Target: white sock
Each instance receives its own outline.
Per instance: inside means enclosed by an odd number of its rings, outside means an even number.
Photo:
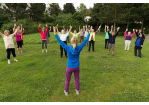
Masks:
[[[8,64],[10,64],[10,60],[8,60]]]
[[[46,51],[47,53],[47,48]]]

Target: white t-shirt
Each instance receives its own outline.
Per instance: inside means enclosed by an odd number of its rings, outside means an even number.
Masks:
[[[85,31],[85,37],[87,37],[88,33],[89,32]]]
[[[5,47],[6,49],[11,48],[15,48],[14,45],[13,40],[12,36],[13,38],[13,34],[11,34],[8,36],[7,36],[3,34],[3,36]]]
[[[63,34],[62,34],[59,32],[58,34],[60,38],[62,41],[66,41],[67,40],[67,36],[69,36],[69,33]]]

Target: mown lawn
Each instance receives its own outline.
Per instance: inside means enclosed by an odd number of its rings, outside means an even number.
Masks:
[[[24,39],[25,47],[23,50],[24,54],[18,55],[16,51],[18,62],[14,62],[11,54],[11,63],[9,66],[7,63],[6,52],[2,38],[0,38],[0,102],[61,102],[65,102],[69,101],[74,102],[91,102],[128,102],[149,101],[149,47],[148,49],[149,43],[145,39],[144,45],[142,51],[142,58],[133,57],[134,51],[134,43],[137,37],[133,35],[133,39],[131,43],[130,51],[124,51],[124,36],[117,36],[116,40],[115,49],[115,54],[113,57],[111,51],[109,56],[107,55],[108,51],[107,49],[104,49],[104,34],[97,34],[96,37],[95,48],[95,52],[88,52],[88,48],[86,45],[80,55],[80,94],[77,96],[75,93],[75,83],[73,74],[72,76],[69,91],[69,95],[67,98],[64,94],[65,81],[66,77],[67,57],[60,58],[60,47],[52,32],[51,34],[50,41],[50,45],[48,45],[48,52],[41,53],[41,38],[39,33],[36,34],[24,35]]]

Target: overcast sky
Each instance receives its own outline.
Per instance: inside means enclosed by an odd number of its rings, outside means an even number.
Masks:
[[[93,7],[93,3],[84,3],[86,6],[88,10],[91,6],[91,9]],[[80,3],[73,3],[75,8],[76,9],[79,5],[80,7]],[[67,3],[59,3],[60,8],[63,9],[63,5]],[[47,3],[46,2],[46,4],[47,4]]]

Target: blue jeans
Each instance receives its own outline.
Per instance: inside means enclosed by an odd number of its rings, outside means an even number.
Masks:
[[[87,45],[88,47],[88,43],[87,41]],[[85,38],[86,38],[86,37],[85,36]]]

